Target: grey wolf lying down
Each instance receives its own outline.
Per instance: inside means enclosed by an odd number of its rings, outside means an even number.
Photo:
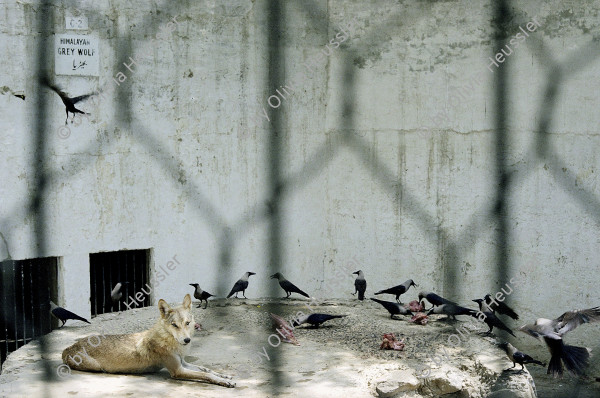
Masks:
[[[210,383],[228,387],[235,387],[235,383],[228,380],[233,377],[218,373],[209,369],[184,362],[184,356],[189,349],[195,324],[191,309],[191,297],[187,293],[181,306],[171,308],[164,300],[160,299],[158,305],[161,317],[151,329],[138,333],[97,337],[97,342],[90,339],[81,339],[63,351],[62,356],[63,362],[73,370],[129,374],[151,373],[166,367],[172,378]]]

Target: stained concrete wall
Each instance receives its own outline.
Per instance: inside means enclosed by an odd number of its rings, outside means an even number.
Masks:
[[[494,281],[497,226],[491,217],[495,192],[494,77],[487,58],[494,55],[492,10],[488,2],[459,1],[443,2],[337,1],[286,5],[284,32],[286,81],[275,87],[266,86],[267,35],[265,2],[235,0],[186,2],[56,2],[53,9],[55,33],[64,33],[64,13],[79,9],[89,18],[90,32],[100,38],[100,78],[56,76],[56,81],[72,96],[105,86],[120,71],[129,78],[100,101],[81,104],[92,116],[62,139],[57,132],[64,124],[64,107],[55,93],[36,91],[37,2],[3,2],[0,47],[4,72],[0,77],[1,181],[0,258],[25,259],[35,255],[33,221],[27,207],[34,188],[32,135],[38,94],[49,100],[47,171],[53,175],[46,195],[48,256],[59,256],[61,303],[83,315],[89,315],[89,252],[153,248],[153,270],[176,256],[182,265],[157,288],[153,299],[180,300],[194,280],[207,290],[223,296],[245,270],[256,272],[246,293],[250,297],[265,297],[272,282],[267,276],[268,116],[285,111],[283,164],[286,176],[295,182],[283,195],[283,274],[313,296],[348,297],[353,288],[352,272],[362,268],[368,280],[368,294],[411,277],[423,288],[444,292],[455,282],[444,280],[443,268],[457,264],[456,297],[463,300],[498,290],[506,281]],[[512,173],[509,200],[509,252],[513,273],[524,281],[511,296],[524,319],[558,316],[565,309],[598,305],[599,181],[599,62],[574,70],[584,60],[581,52],[597,30],[599,2],[516,2],[515,18],[505,31],[512,37],[534,17],[540,25],[499,67],[510,69],[508,162]],[[550,59],[573,62],[560,89],[548,138],[556,159],[535,159],[535,137]],[[352,126],[345,125],[341,106],[348,95],[343,66],[351,63],[355,85],[351,90],[355,113]],[[313,60],[325,46],[347,24],[350,38],[308,70],[302,63]],[[219,270],[222,227],[232,228],[231,269]],[[266,100],[282,85],[295,88],[276,110]],[[356,133],[364,143],[362,150],[341,143],[342,125]],[[152,37],[175,16],[178,22],[175,32],[149,46]],[[147,54],[130,73],[122,64],[145,47]],[[544,58],[538,42],[542,41],[550,57]],[[52,74],[52,48],[47,65]],[[25,102],[10,93],[26,94]],[[554,308],[557,293],[562,304]]]

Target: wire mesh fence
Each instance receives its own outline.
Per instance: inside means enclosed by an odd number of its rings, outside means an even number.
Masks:
[[[283,269],[285,203],[293,193],[308,184],[331,163],[342,149],[348,149],[381,189],[387,192],[391,202],[415,222],[425,237],[435,243],[443,285],[443,296],[455,297],[460,280],[461,264],[466,253],[476,245],[483,232],[494,231],[494,281],[509,281],[513,271],[509,247],[512,240],[510,222],[513,217],[509,203],[515,184],[532,173],[536,165],[544,163],[557,184],[577,202],[596,223],[600,223],[600,197],[594,192],[578,185],[559,149],[554,147],[549,133],[556,111],[557,97],[571,76],[595,62],[600,52],[598,39],[593,39],[584,47],[574,51],[562,61],[555,60],[541,37],[527,37],[526,45],[547,71],[538,110],[534,142],[526,154],[527,161],[520,164],[509,161],[510,131],[511,59],[504,51],[506,63],[494,63],[490,101],[493,105],[494,123],[493,153],[489,160],[494,164],[494,196],[483,208],[474,210],[472,218],[455,234],[442,227],[437,219],[397,174],[374,152],[372,143],[361,135],[357,126],[357,62],[364,48],[380,46],[377,33],[389,26],[415,24],[432,13],[436,2],[423,1],[412,4],[414,15],[398,12],[381,21],[370,21],[369,26],[363,25],[360,38],[351,45],[345,45],[339,55],[343,60],[339,76],[341,91],[335,94],[341,103],[341,112],[329,140],[314,151],[300,169],[291,173],[286,169],[288,148],[285,132],[291,125],[290,107],[281,106],[318,67],[307,64],[304,76],[288,76],[292,61],[286,55],[286,28],[291,8],[298,8],[310,28],[329,33],[331,20],[325,4],[306,0],[296,5],[274,0],[266,0],[264,4],[265,55],[267,68],[263,71],[268,109],[263,108],[264,116],[248,116],[249,123],[262,124],[256,128],[266,133],[265,155],[266,202],[257,202],[237,220],[231,221],[217,206],[218,201],[207,193],[180,165],[178,157],[167,149],[156,151],[160,146],[151,121],[140,120],[134,111],[132,87],[126,80],[136,78],[134,67],[153,51],[154,43],[136,40],[126,33],[119,37],[115,46],[116,67],[114,74],[100,90],[96,101],[104,101],[113,94],[116,106],[115,119],[102,121],[103,128],[127,131],[132,141],[157,155],[154,159],[167,175],[187,181],[180,189],[187,201],[195,207],[210,227],[218,246],[218,267],[223,275],[230,274],[236,246],[255,226],[266,222],[268,233],[265,245],[269,275]],[[34,258],[47,257],[49,238],[47,228],[49,187],[59,184],[91,166],[93,159],[79,160],[58,171],[49,159],[49,138],[53,133],[67,139],[74,133],[68,125],[58,132],[49,130],[47,97],[41,94],[44,89],[41,80],[35,97],[37,113],[30,133],[34,147],[31,164],[35,178],[26,214],[15,213],[12,217],[31,217],[35,226]],[[517,26],[529,18],[510,1],[491,1],[494,33],[490,40],[491,50],[506,49]],[[145,37],[167,39],[170,32],[194,21],[185,18],[187,3],[175,1],[157,6],[157,15],[144,18]],[[35,57],[37,77],[47,76],[52,59],[49,50],[57,18],[52,2],[42,0],[36,28],[38,32]],[[8,288],[5,275],[11,261],[2,263],[4,343],[9,341],[8,330],[18,325],[9,323],[8,311],[17,318],[26,316],[25,311],[9,305],[8,295],[19,296],[19,290]],[[276,350],[269,361],[273,397],[281,393],[281,350]],[[55,379],[54,370],[47,364],[43,378],[48,383]],[[47,302],[50,285],[40,290],[37,303]],[[100,12],[92,7],[84,10],[93,20],[101,17]],[[570,396],[578,396],[580,384],[573,380]],[[42,359],[49,350],[42,337],[40,347]],[[108,286],[102,286],[102,306],[106,305]],[[93,153],[100,144],[94,141],[84,152]],[[269,294],[274,298],[280,293],[274,283]],[[219,280],[219,290],[226,289],[227,279]],[[78,2],[64,2],[65,6],[76,7]],[[46,332],[47,328],[36,334],[35,338]],[[147,281],[145,277],[139,281],[142,286]],[[109,286],[115,284],[109,275]],[[96,315],[108,311],[96,310]],[[0,226],[9,224],[5,219]]]

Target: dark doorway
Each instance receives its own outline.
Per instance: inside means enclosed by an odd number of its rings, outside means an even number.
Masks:
[[[57,278],[58,258],[54,257],[20,260],[7,260],[0,263],[0,344],[1,362],[3,363],[9,353],[14,351],[36,338],[50,332],[52,328],[57,326],[57,321],[51,318],[49,300],[57,302]]]
[[[121,311],[128,309],[125,303],[130,301],[129,297],[141,292],[145,285],[149,280],[149,271],[150,249],[94,253],[90,254],[90,276],[91,310],[92,317],[105,313]],[[123,286],[122,298],[114,303],[111,297],[111,292],[117,283],[129,282]],[[144,293],[142,300],[136,300],[136,307],[150,306],[150,297]]]

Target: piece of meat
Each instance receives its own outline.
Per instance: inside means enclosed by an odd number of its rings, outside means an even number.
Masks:
[[[416,300],[412,300],[408,305],[405,305],[405,307],[414,313],[421,312],[424,310],[424,307],[422,303]]]
[[[426,325],[428,321],[428,317],[425,313],[419,312],[417,313],[411,317],[410,322],[421,325]]]
[[[380,344],[380,349],[394,350],[399,351],[403,350],[405,346],[404,339],[400,341],[398,341],[393,333],[383,334],[383,340],[381,346]]]
[[[293,334],[293,328],[281,317],[275,314],[270,313],[270,315],[276,328],[277,334],[281,337],[284,342],[290,343],[296,345],[300,345],[299,343]]]

